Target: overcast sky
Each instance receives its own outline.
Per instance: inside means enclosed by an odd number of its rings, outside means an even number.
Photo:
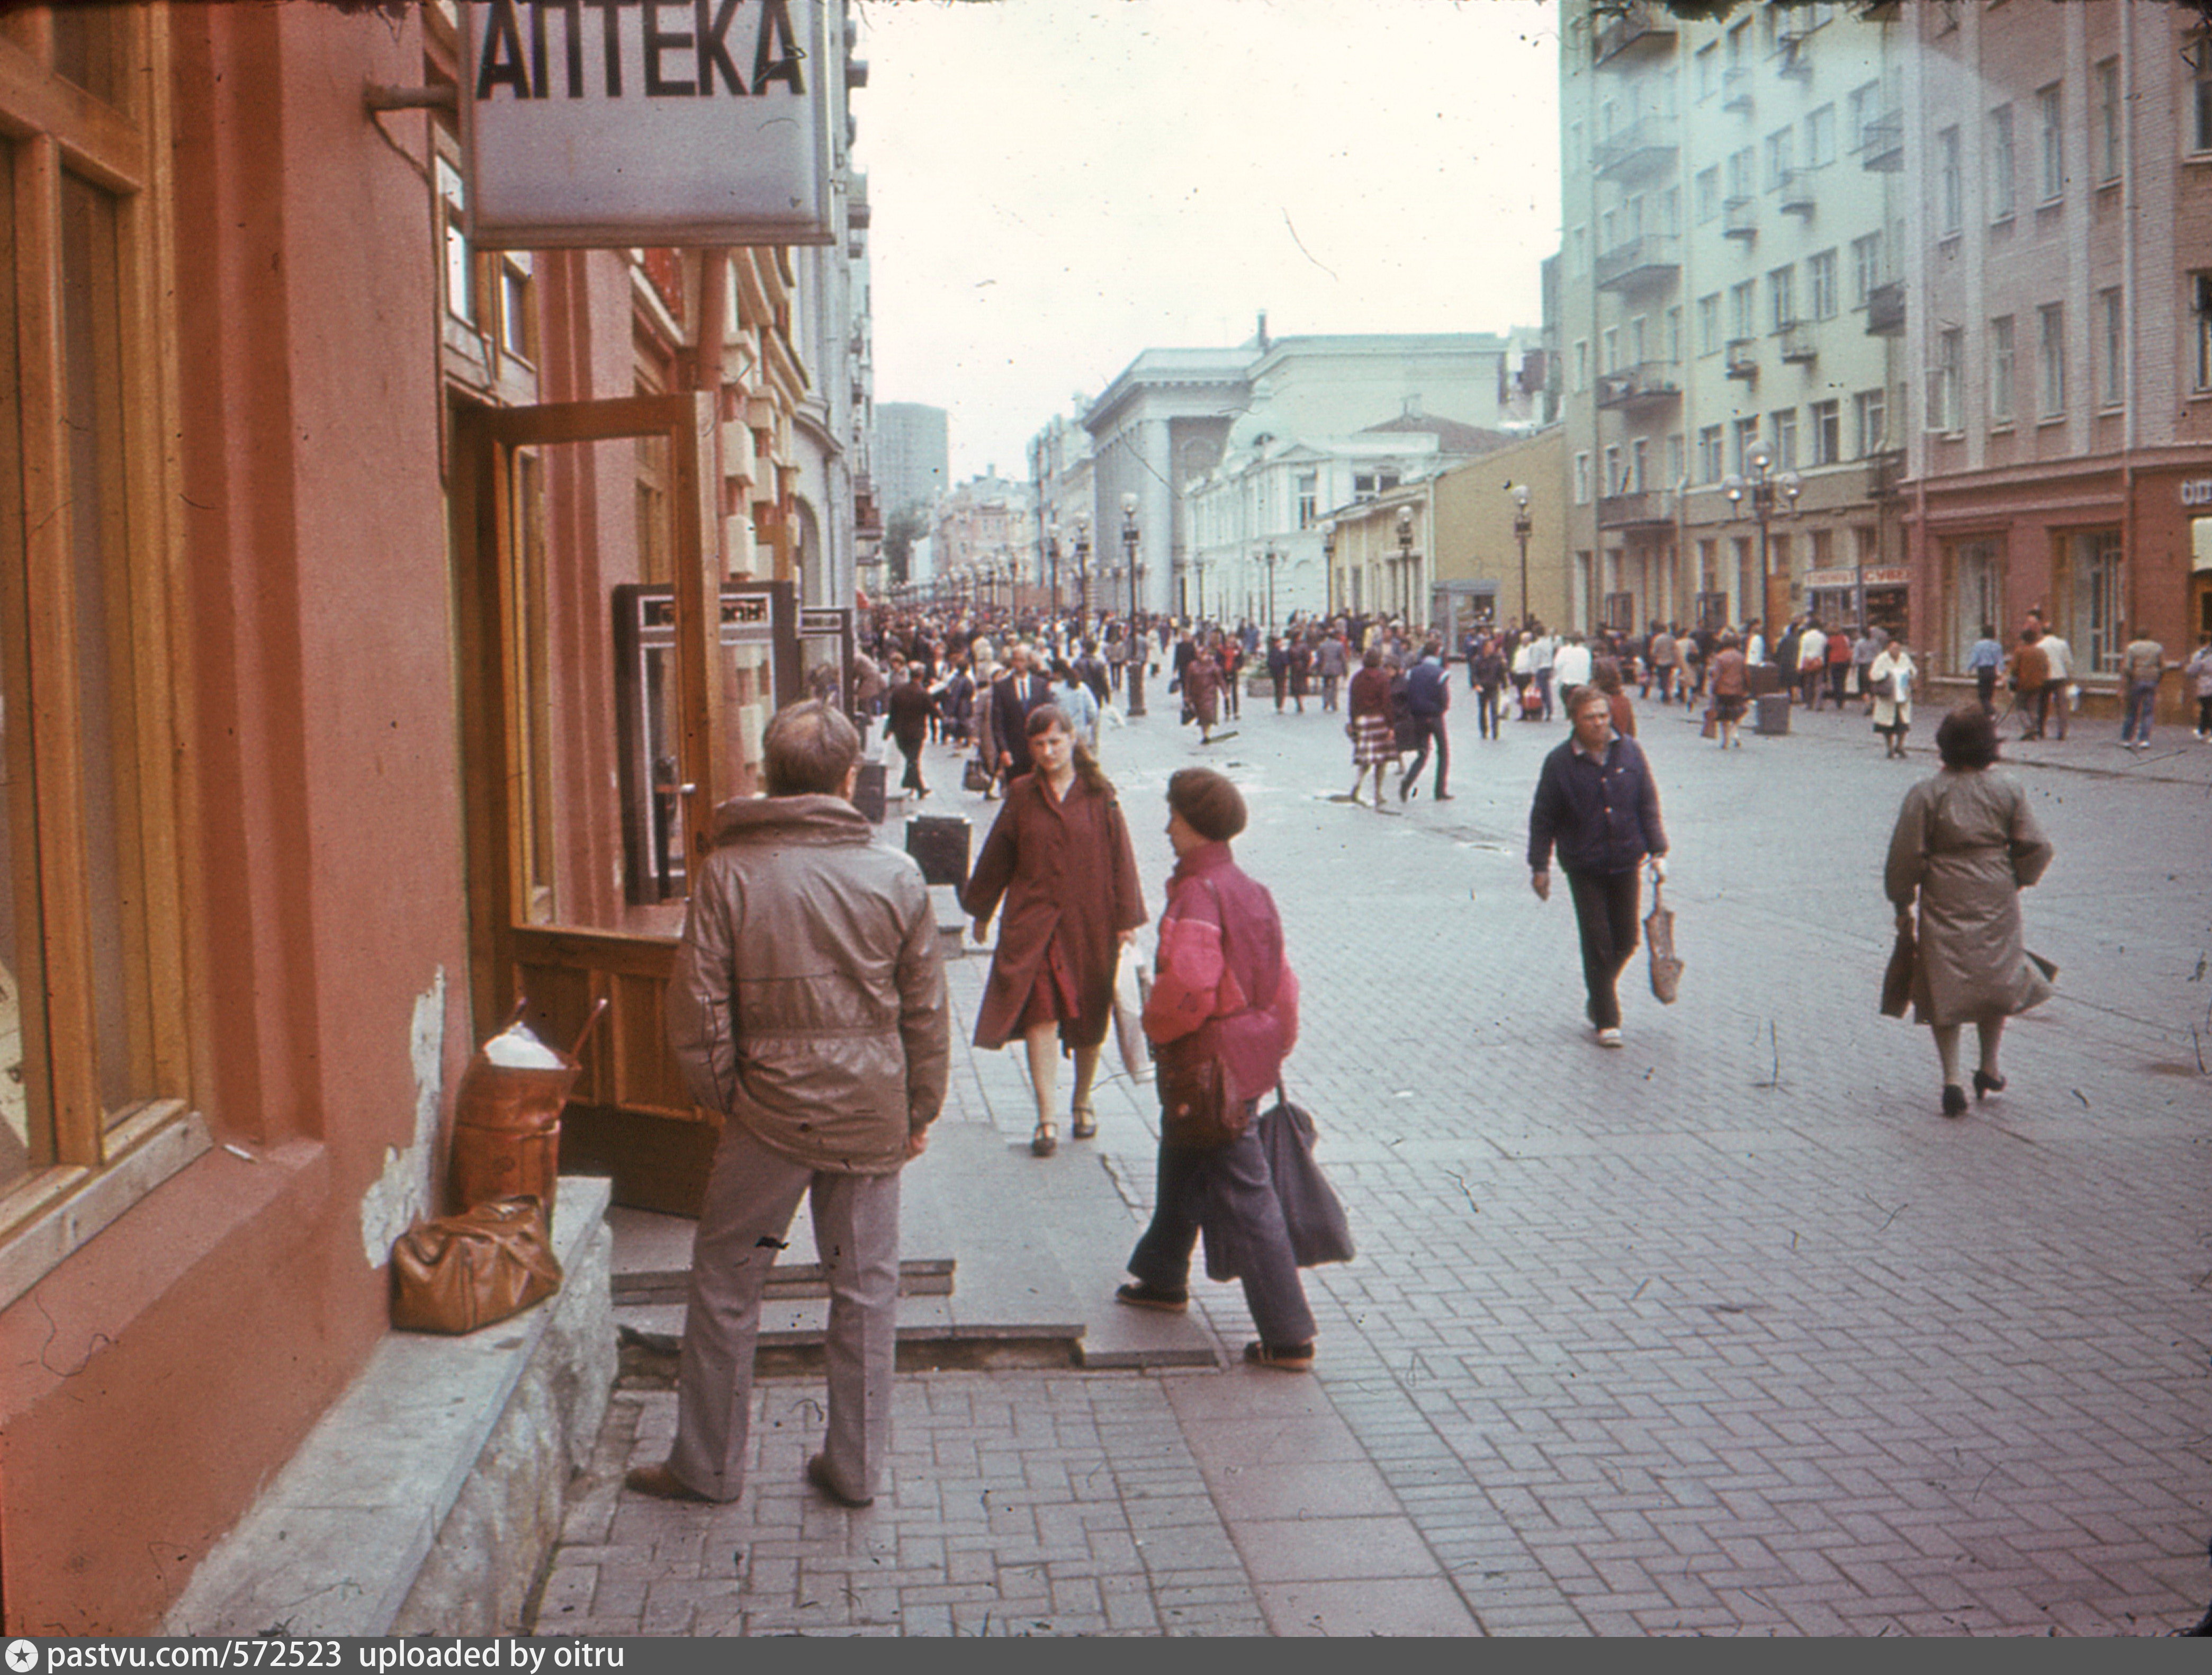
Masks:
[[[1558,247],[1557,6],[1525,0],[859,0],[868,87],[855,93],[856,161],[870,176],[877,399],[925,402],[950,410],[951,474],[1024,476],[1027,441],[1078,393],[1093,396],[1143,348],[1231,345],[1248,338],[1262,308],[1273,333],[1502,330],[1540,323],[1538,264]]]

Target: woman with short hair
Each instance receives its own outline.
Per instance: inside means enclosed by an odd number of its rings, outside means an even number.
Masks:
[[[1968,1105],[1958,1075],[1960,1026],[1972,1021],[1978,1032],[1979,1063],[1972,1079],[1977,1099],[2007,1087],[1997,1057],[2005,1020],[2048,999],[2051,986],[2024,947],[2019,892],[2039,880],[2054,856],[2017,782],[1990,771],[1999,753],[1995,721],[1973,704],[1947,716],[1936,734],[1942,770],[1907,791],[1893,832],[1885,871],[1885,892],[1896,907],[1899,928],[1917,936],[1911,990],[1917,1020],[1931,1027],[1942,1070],[1942,1108],[1945,1116],[1964,1115]]]

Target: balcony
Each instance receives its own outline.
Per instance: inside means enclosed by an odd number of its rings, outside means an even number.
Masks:
[[[1801,27],[1786,27],[1777,34],[1775,55],[1778,74],[1801,79],[1809,79],[1813,72],[1808,47],[1809,34]]]
[[[1901,494],[1906,467],[1906,456],[1902,448],[1879,452],[1868,455],[1865,462],[1868,472],[1868,493],[1873,500],[1885,502],[1895,499]]]
[[[1593,63],[1599,67],[1625,68],[1638,62],[1666,55],[1674,46],[1675,22],[1670,8],[1652,0],[1602,0],[1592,9],[1596,16],[1608,18],[1596,32],[1593,42]]]
[[[1810,217],[1816,207],[1814,190],[1816,171],[1805,168],[1791,168],[1784,171],[1780,183],[1778,206],[1781,212]]]
[[[1680,265],[1680,240],[1671,235],[1646,234],[1601,253],[1595,261],[1594,278],[1596,288],[1629,293],[1672,283],[1678,277]]]
[[[1747,67],[1739,65],[1724,68],[1721,83],[1723,107],[1750,115],[1753,108],[1751,72]]]
[[[1862,168],[1872,172],[1892,173],[1902,171],[1905,161],[1904,119],[1901,112],[1890,111],[1863,125],[1858,149]]]
[[[1632,412],[1662,407],[1680,400],[1681,395],[1679,367],[1672,362],[1648,362],[1601,375],[1596,382],[1596,405],[1599,408]]]
[[[1757,380],[1759,370],[1756,339],[1748,338],[1729,339],[1724,349],[1724,371],[1728,377],[1754,383]]]
[[[1671,525],[1674,520],[1668,496],[1665,490],[1644,490],[1603,496],[1598,502],[1598,522],[1602,527],[1619,528]]]
[[[1600,140],[1592,149],[1592,166],[1598,178],[1627,180],[1651,175],[1672,167],[1678,149],[1673,118],[1649,116],[1638,120],[1624,131]]]
[[[1784,363],[1809,364],[1817,359],[1818,352],[1814,329],[1808,322],[1793,321],[1785,325],[1780,331],[1780,356]]]
[[[1869,336],[1899,336],[1905,331],[1906,309],[1905,288],[1902,281],[1892,281],[1874,287],[1868,294],[1866,331]]]
[[[1757,201],[1751,197],[1734,197],[1723,200],[1722,229],[1724,236],[1752,241],[1757,238]]]

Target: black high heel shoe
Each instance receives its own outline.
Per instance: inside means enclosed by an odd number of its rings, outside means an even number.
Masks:
[[[1947,1117],[1958,1117],[1965,1114],[1968,1109],[1968,1101],[1964,1089],[1954,1084],[1945,1084],[1942,1089],[1942,1113]]]
[[[2000,1075],[1994,1075],[1978,1069],[1972,1078],[1977,1101],[1987,1094],[2003,1091],[2007,1085],[2006,1079]]]

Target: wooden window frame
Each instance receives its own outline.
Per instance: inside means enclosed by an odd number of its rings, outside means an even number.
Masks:
[[[167,298],[174,295],[167,131],[168,23],[159,8],[113,8],[120,107],[74,85],[55,71],[52,13],[19,11],[0,30],[0,142],[11,151],[15,379],[17,472],[0,473],[0,517],[23,538],[0,572],[0,631],[11,636],[0,661],[9,716],[23,718],[7,735],[14,847],[27,1089],[33,1114],[30,1170],[0,1189],[0,1290],[11,1296],[151,1188],[91,1191],[103,1172],[160,1157],[162,1175],[205,1148],[204,1131],[187,1117],[191,1076],[179,830],[188,794],[178,765],[184,585],[178,539],[177,368]],[[88,766],[79,728],[76,566],[70,517],[33,513],[64,503],[70,478],[65,431],[63,187],[70,175],[106,195],[114,209],[114,338],[105,376],[116,392],[119,539],[107,562],[118,568],[131,660],[122,671],[132,719],[114,760],[133,817],[119,837],[125,886],[142,904],[127,936],[132,1097],[110,1109],[100,1094],[85,787]],[[180,1147],[170,1130],[188,1128],[198,1140]],[[83,1203],[109,1205],[85,1222]]]

